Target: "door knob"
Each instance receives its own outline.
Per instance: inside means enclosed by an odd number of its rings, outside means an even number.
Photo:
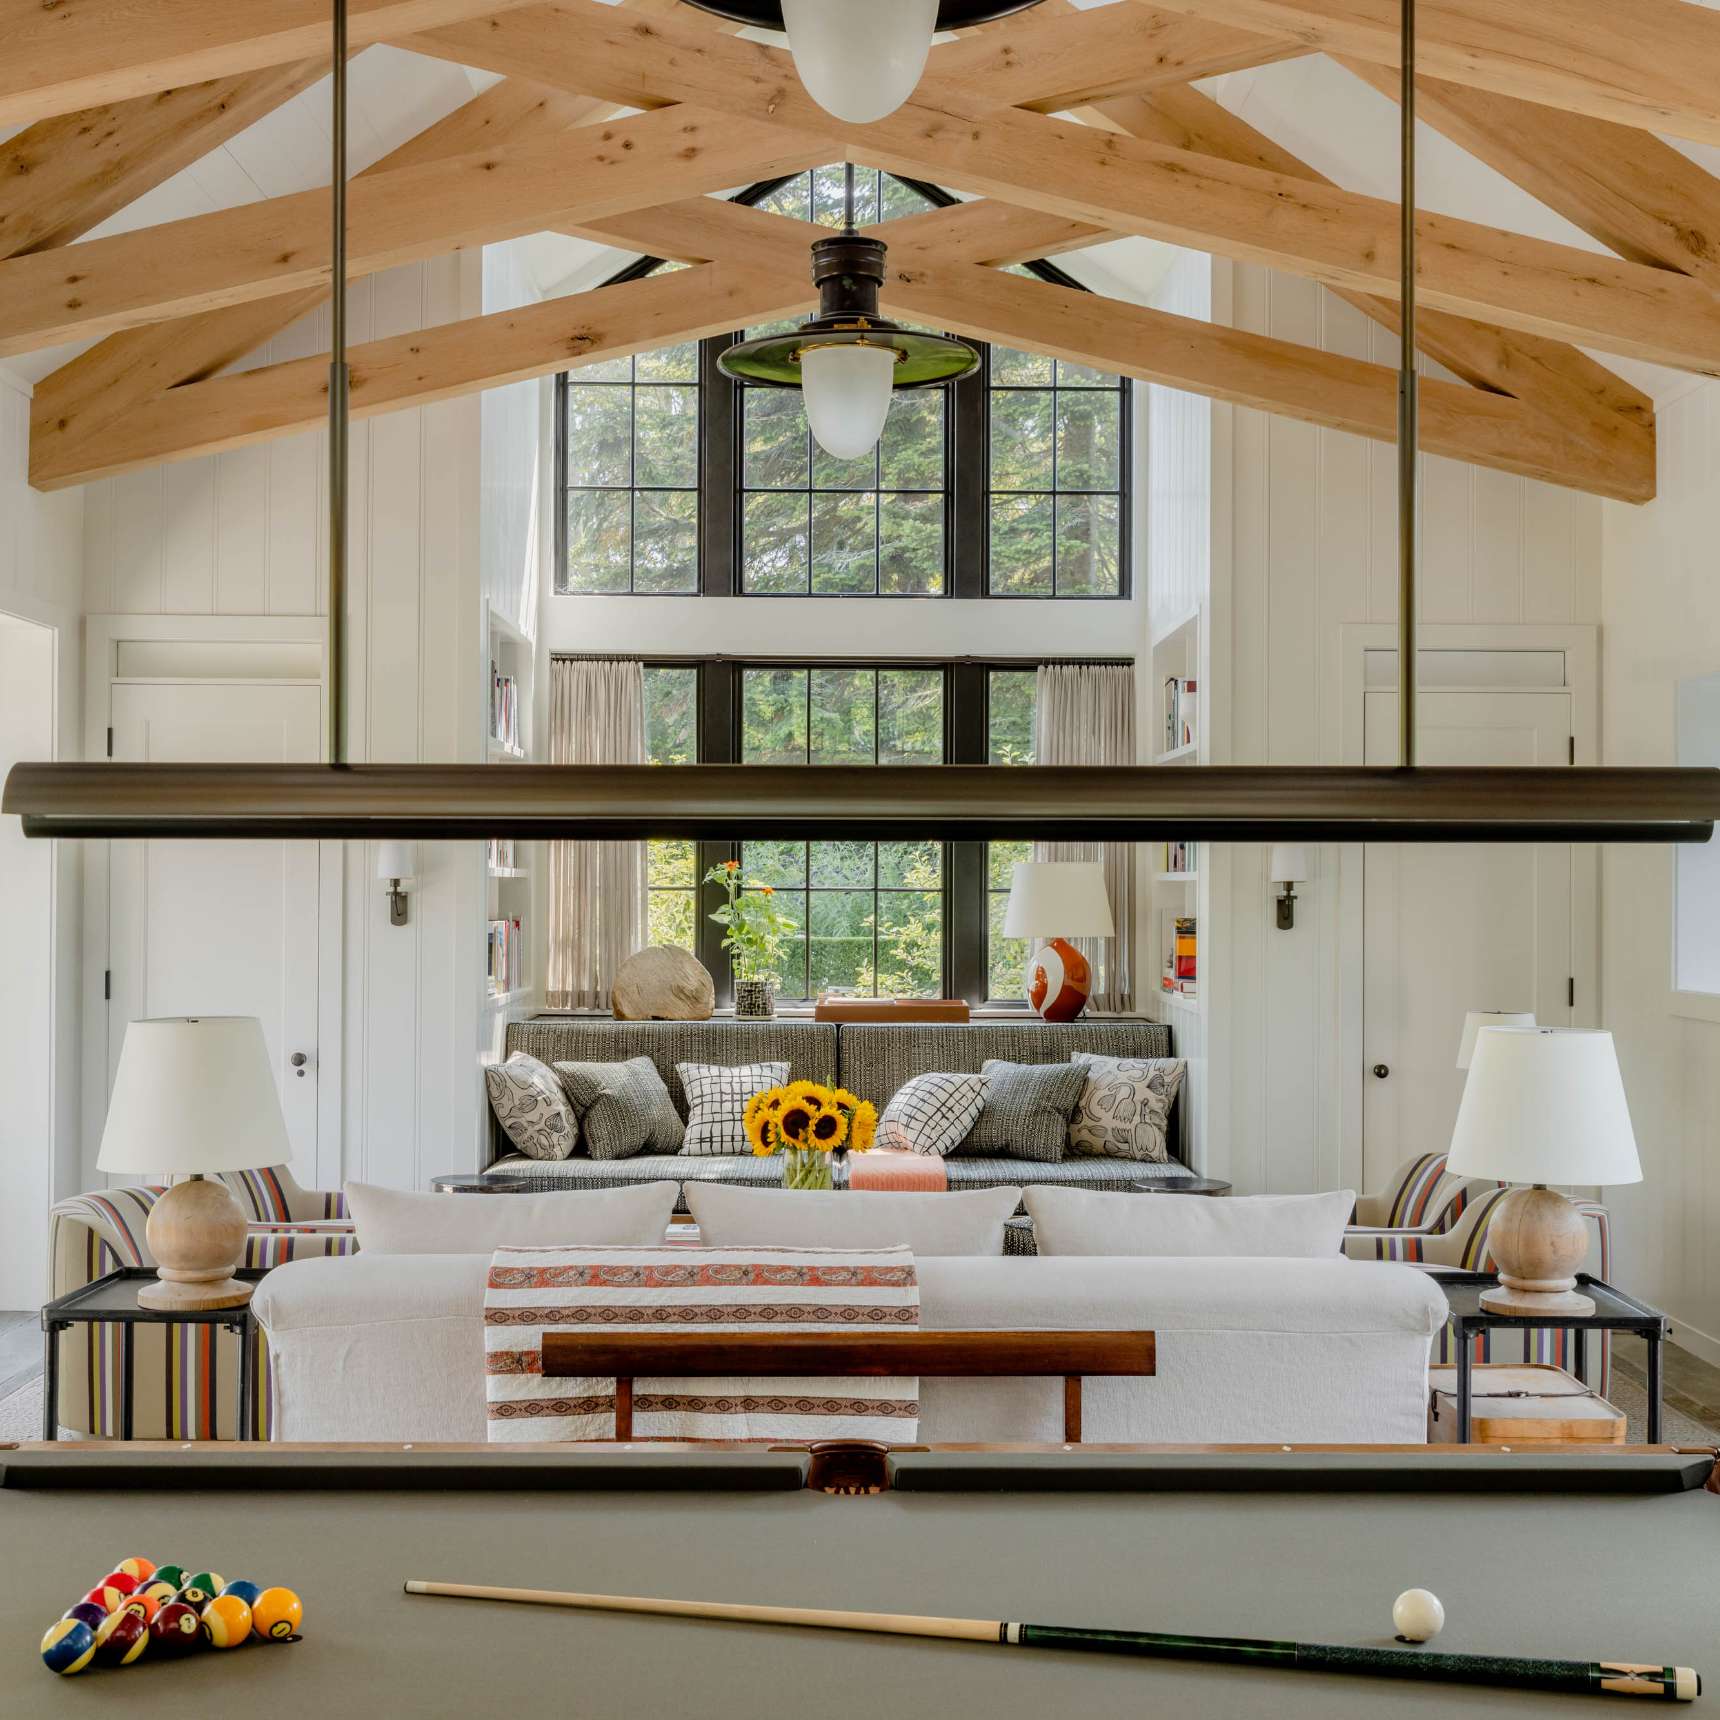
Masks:
[[[291,1055],[289,1060],[297,1075],[301,1078],[305,1075],[305,1067],[308,1060],[306,1054],[302,1052],[296,1052]]]
[[[1390,1072],[1389,1066],[1384,1063],[1377,1063],[1372,1066],[1372,1074],[1377,1078],[1382,1080],[1388,1077]]]

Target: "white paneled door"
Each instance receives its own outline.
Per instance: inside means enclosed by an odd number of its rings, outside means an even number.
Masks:
[[[1364,853],[1364,996],[1362,1089],[1363,1179],[1366,1189],[1382,1188],[1393,1169],[1414,1155],[1448,1148],[1464,1079],[1454,1064],[1466,1010],[1530,1010],[1546,1025],[1571,1023],[1571,986],[1590,944],[1577,934],[1579,916],[1591,910],[1592,853],[1568,845],[1367,844]],[[1571,758],[1572,694],[1562,690],[1427,691],[1418,696],[1418,762],[1431,766],[1566,766]],[[1365,756],[1369,765],[1391,765],[1397,759],[1396,691],[1369,691],[1365,702]]]
[[[253,1015],[260,1018],[273,1061],[293,1150],[294,1174],[309,1187],[315,1183],[318,1101],[319,846],[315,842],[125,840],[111,843],[109,944],[111,973],[108,1046],[110,1085],[127,1022],[138,1017],[198,1014]],[[320,755],[321,689],[308,683],[121,682],[112,686],[113,756],[131,762],[315,762]]]

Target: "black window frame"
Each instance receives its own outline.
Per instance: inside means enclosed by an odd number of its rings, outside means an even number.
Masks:
[[[991,675],[997,671],[1032,672],[1045,663],[1134,664],[1134,658],[1025,658],[996,655],[956,658],[844,655],[653,655],[642,658],[644,668],[697,668],[697,760],[702,763],[742,763],[742,688],[745,669],[768,667],[811,670],[828,668],[940,670],[944,676],[944,764],[983,764],[989,760]],[[942,880],[944,924],[943,994],[989,1010],[1027,1010],[1023,997],[989,995],[989,884],[986,842],[948,839],[943,844]],[[701,842],[696,847],[695,955],[715,978],[719,1006],[733,1002],[733,973],[721,945],[722,931],[708,916],[722,902],[722,887],[701,882],[712,868],[741,855],[741,843]],[[889,841],[888,831],[864,840]]]
[[[698,577],[696,590],[654,595],[628,592],[574,593],[560,589],[567,562],[567,371],[555,376],[554,597],[592,598],[646,595],[746,597],[768,602],[786,598],[860,601],[935,602],[950,599],[990,599],[1000,602],[1128,602],[1133,596],[1133,380],[1120,376],[1118,590],[1114,593],[992,593],[989,582],[990,454],[990,356],[988,343],[972,341],[983,361],[974,373],[950,386],[945,416],[944,582],[938,593],[747,592],[742,578],[743,390],[717,367],[719,352],[743,338],[738,332],[699,341],[698,385],[699,391]],[[1054,263],[1037,259],[1021,266],[1037,279],[1082,293],[1090,290]],[[597,290],[646,277],[664,265],[665,259],[644,255],[608,278]],[[892,177],[940,209],[960,201],[940,187],[899,174]],[[753,206],[799,175],[761,181],[735,194],[731,201]]]

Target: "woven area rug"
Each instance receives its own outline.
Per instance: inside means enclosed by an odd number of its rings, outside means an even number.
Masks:
[[[0,1400],[0,1441],[11,1442],[40,1440],[42,1430],[42,1405],[43,1379],[38,1375]]]

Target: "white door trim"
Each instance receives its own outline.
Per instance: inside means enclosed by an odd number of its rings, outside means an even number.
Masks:
[[[1364,1037],[1363,844],[1348,843],[1339,848],[1337,981],[1340,1143],[1337,1186],[1361,1188],[1363,1142],[1362,1111]],[[1462,624],[1422,624],[1418,629],[1419,650],[1490,651],[1562,651],[1577,765],[1598,764],[1598,628],[1584,625]],[[1578,845],[1573,852],[1572,899],[1572,963],[1578,991],[1573,1023],[1598,1026],[1600,989],[1598,856],[1594,845]],[[1393,623],[1351,623],[1340,625],[1342,764],[1364,763],[1365,658],[1370,650],[1396,650],[1397,628]]]
[[[84,757],[105,760],[120,645],[129,641],[185,643],[319,643],[326,659],[326,619],[321,616],[227,616],[96,613],[84,617]],[[112,964],[110,912],[110,844],[103,839],[84,842],[82,1017],[82,1186],[99,1187],[95,1167],[106,1110],[110,1052],[105,977]],[[317,1144],[318,1186],[338,1187],[342,1121],[343,955],[344,844],[319,843],[319,1016]]]

